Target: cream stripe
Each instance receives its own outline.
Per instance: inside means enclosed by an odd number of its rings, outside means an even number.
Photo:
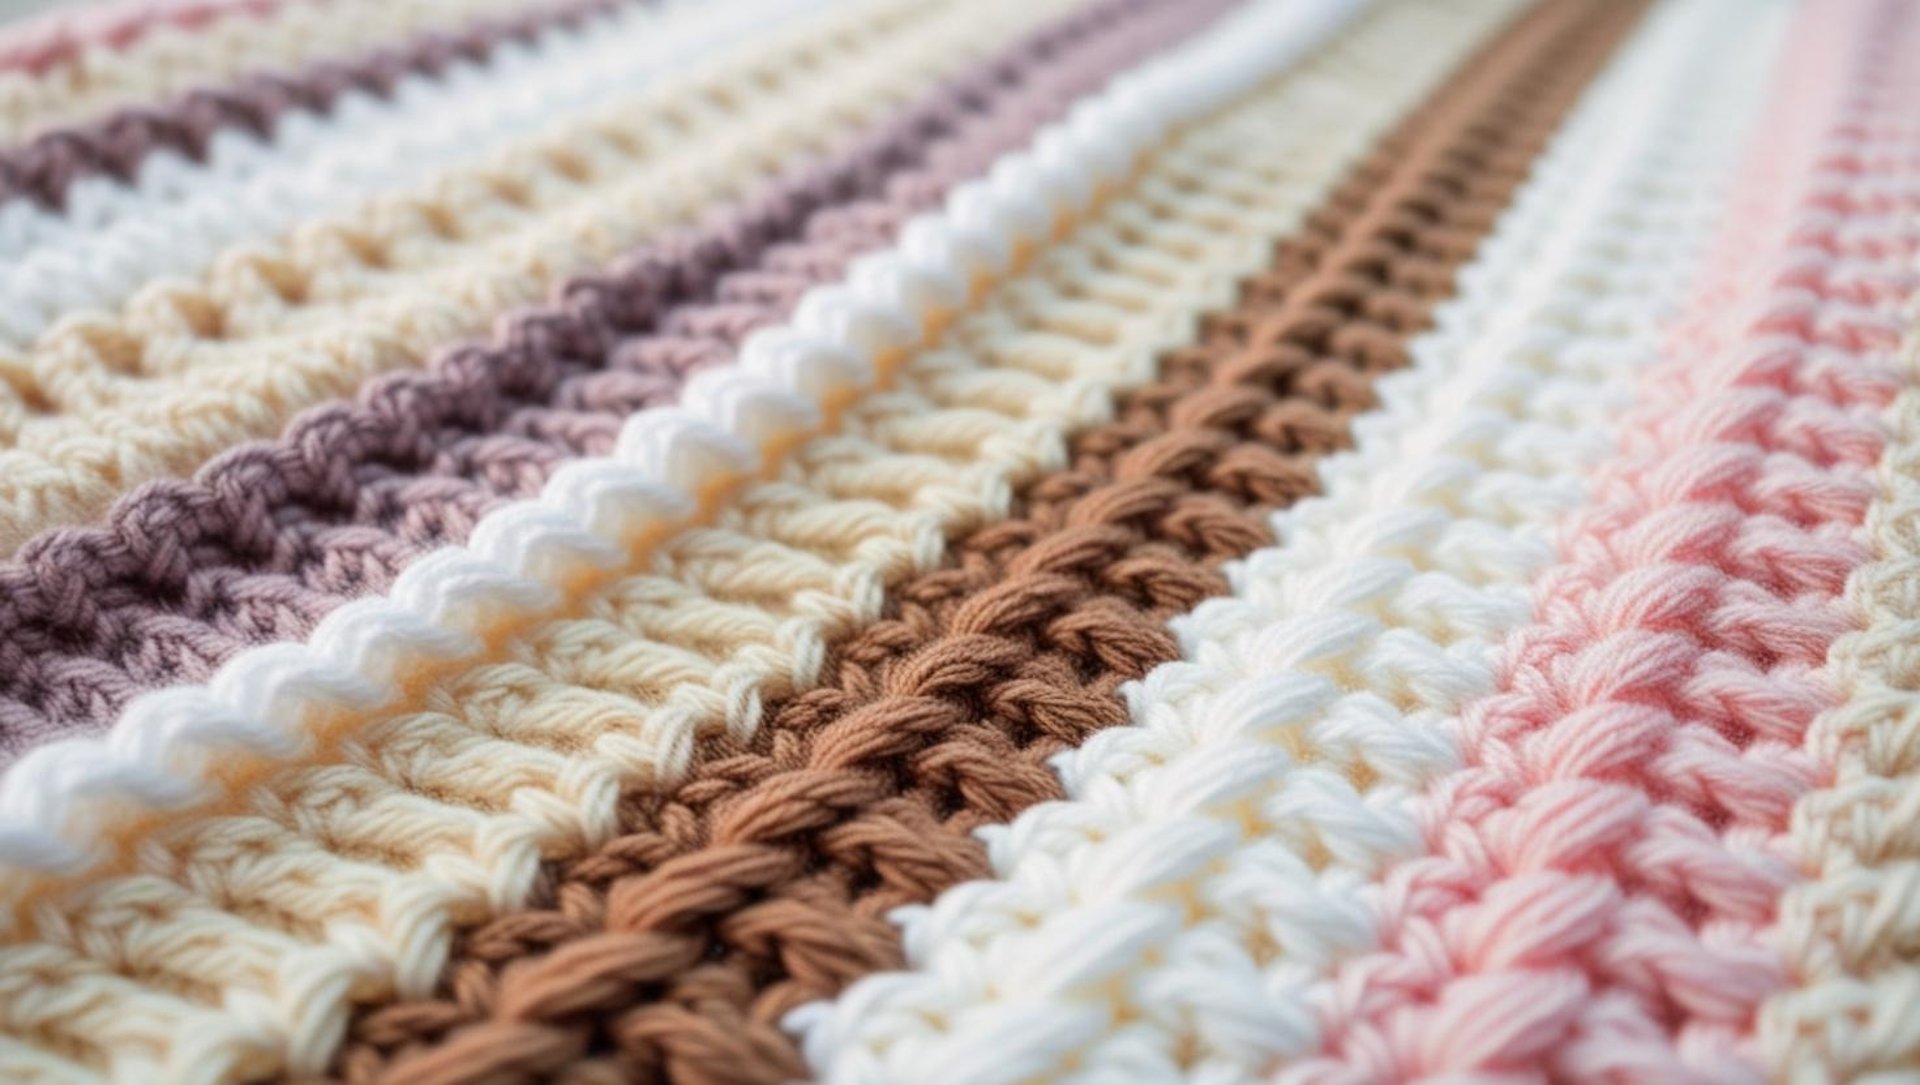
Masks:
[[[817,0],[732,0],[727,4],[623,8],[617,17],[550,31],[531,49],[506,48],[486,66],[469,66],[405,82],[389,101],[352,95],[327,116],[283,120],[284,144],[241,141],[221,145],[219,161],[204,168],[171,170],[154,165],[139,188],[107,187],[118,195],[62,218],[35,207],[50,235],[0,268],[0,436],[57,436],[68,416],[157,391],[139,348],[106,360],[85,333],[67,355],[29,348],[63,316],[88,312],[78,323],[112,337],[147,336],[137,347],[176,355],[200,338],[232,345],[243,337],[221,313],[197,318],[167,307],[176,298],[199,303],[201,313],[237,288],[236,274],[251,273],[282,293],[296,292],[343,260],[375,261],[395,238],[379,235],[379,209],[439,199],[435,186],[512,175],[512,155],[531,152],[552,159],[569,134],[592,141],[598,133],[588,124],[565,125],[568,118],[602,116],[609,101],[648,104],[638,92],[671,71],[688,68],[755,34],[764,34],[819,6]],[[295,229],[359,239],[363,251],[319,251]],[[146,287],[148,304],[111,318],[90,311],[118,308]],[[21,226],[20,200],[0,214]],[[373,216],[373,236],[351,226]],[[439,229],[459,225],[442,208]],[[225,297],[227,306],[245,306],[249,299]]]
[[[1353,4],[1300,8],[1287,0],[1259,0],[1219,31],[1121,79],[1045,132],[1035,148],[1000,158],[990,175],[959,185],[943,210],[908,222],[895,249],[865,258],[840,285],[809,291],[788,326],[750,335],[734,364],[694,377],[675,406],[646,410],[626,420],[612,455],[569,461],[549,480],[538,499],[511,504],[485,515],[465,546],[441,550],[406,567],[387,596],[348,603],[323,620],[306,643],[250,648],[223,665],[210,683],[164,689],[134,699],[106,737],[51,742],[29,752],[0,778],[0,863],[72,872],[102,858],[102,840],[92,831],[116,804],[174,808],[205,798],[214,773],[232,779],[236,762],[297,754],[331,717],[400,704],[430,674],[482,657],[506,636],[559,612],[678,528],[703,517],[720,497],[766,469],[804,436],[819,432],[841,402],[868,390],[947,313],[1053,235],[1062,216],[1076,216],[1124,179],[1173,127],[1218,107],[1290,62],[1353,13]]]

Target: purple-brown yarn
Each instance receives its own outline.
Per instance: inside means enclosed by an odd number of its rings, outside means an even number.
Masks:
[[[690,373],[726,361],[747,333],[784,319],[808,288],[837,279],[855,257],[886,246],[901,226],[1116,74],[1196,31],[1234,0],[1101,0],[1025,37],[821,158],[790,168],[693,227],[648,245],[603,272],[565,282],[548,304],[504,318],[492,340],[452,345],[423,370],[376,378],[353,399],[305,411],[277,440],[240,446],[206,466],[194,479],[151,482],[116,504],[106,527],[56,530],[34,540],[0,568],[0,756],[13,756],[46,739],[104,730],[128,699],[144,690],[203,678],[247,645],[304,637],[336,605],[386,588],[410,560],[435,548],[463,541],[480,516],[503,502],[534,494],[557,467],[571,458],[608,451],[628,414],[672,400]]]
[[[64,209],[70,187],[83,177],[104,176],[130,181],[148,156],[167,150],[203,162],[217,133],[230,129],[267,139],[283,116],[299,110],[323,115],[351,91],[387,98],[402,81],[412,75],[437,75],[458,61],[482,62],[505,42],[531,39],[550,28],[573,25],[616,7],[627,0],[572,0],[559,4],[536,4],[514,15],[477,20],[463,27],[428,31],[351,59],[318,62],[293,73],[254,72],[227,84],[195,87],[162,104],[129,106],[103,117],[46,131],[24,144],[0,149],[0,201],[26,198],[52,210]]]

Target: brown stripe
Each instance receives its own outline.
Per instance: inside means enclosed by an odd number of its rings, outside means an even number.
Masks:
[[[1117,687],[1178,654],[1164,621],[1227,589],[1219,565],[1270,542],[1267,514],[1314,489],[1318,457],[1347,445],[1349,419],[1372,405],[1372,380],[1406,361],[1406,339],[1421,329],[1581,89],[1641,7],[1554,0],[1514,24],[1371,154],[1230,309],[1205,320],[1200,343],[1163,359],[1159,382],[1123,397],[1113,422],[1075,437],[1072,466],[1023,490],[1013,518],[957,539],[947,566],[898,586],[885,618],[838,646],[823,687],[772,705],[750,748],[709,742],[687,781],[666,794],[635,791],[621,809],[628,834],[555,872],[545,907],[496,920],[466,935],[446,973],[440,998],[363,1013],[335,1070],[345,1079],[425,1085],[482,1080],[772,1082],[805,1075],[804,1063],[776,1023],[786,1011],[902,961],[897,933],[883,914],[989,872],[973,830],[1060,794],[1045,758],[1126,717]]]

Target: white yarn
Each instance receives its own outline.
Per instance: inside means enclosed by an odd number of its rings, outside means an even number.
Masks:
[[[1493,686],[1495,646],[1531,616],[1526,584],[1553,560],[1551,525],[1583,499],[1585,470],[1611,450],[1610,427],[1629,401],[1636,370],[1656,357],[1657,329],[1704,252],[1784,23],[1784,3],[1669,0],[1589,92],[1437,317],[1437,329],[1413,343],[1413,367],[1380,381],[1381,409],[1355,423],[1355,450],[1322,463],[1324,493],[1275,517],[1277,543],[1229,570],[1234,593],[1173,622],[1185,656],[1126,689],[1133,726],[1103,732],[1055,761],[1069,798],[1029,810],[1009,826],[983,830],[996,879],[953,887],[932,905],[897,911],[913,970],[868,977],[833,1001],[799,1008],[788,1017],[816,1074],[831,1083],[1254,1082],[1319,1042],[1314,993],[1338,961],[1372,945],[1381,869],[1425,847],[1410,798],[1459,761],[1453,714]]]
[[[67,313],[117,306],[154,279],[200,274],[235,243],[275,238],[300,222],[341,211],[377,193],[410,189],[445,170],[482,161],[514,141],[582,110],[637,91],[670,72],[819,7],[808,0],[736,0],[707,6],[676,0],[662,7],[632,6],[575,28],[552,27],[531,43],[506,42],[483,64],[462,61],[436,76],[410,75],[385,99],[360,90],[344,95],[327,114],[297,111],[283,117],[268,140],[235,128],[217,134],[204,164],[167,151],[148,158],[133,185],[94,177],[76,184],[67,213],[49,211],[23,199],[0,207],[0,349],[25,347]]]
[[[1006,273],[1016,247],[1045,240],[1057,218],[1083,212],[1100,186],[1122,181],[1140,154],[1179,125],[1208,112],[1287,66],[1357,11],[1362,0],[1302,6],[1287,0],[1260,0],[1159,60],[1125,75],[1041,135],[1030,149],[1005,157],[986,179],[960,186],[942,209],[911,224],[894,250],[865,260],[844,284],[811,292],[787,328],[754,336],[735,365],[691,380],[678,407],[643,411],[628,420],[614,456],[571,463],[556,474],[539,499],[499,509],[484,520],[469,543],[408,567],[385,599],[363,601],[323,622],[307,644],[253,649],[232,660],[208,685],[170,689],[136,699],[106,738],[57,742],[29,753],[0,779],[0,862],[30,869],[75,871],[99,858],[98,833],[113,809],[168,804],[206,797],[201,770],[239,749],[282,755],[306,747],[306,723],[336,704],[370,707],[394,698],[393,674],[423,660],[472,656],[478,630],[508,614],[545,613],[573,573],[627,552],[638,533],[681,522],[699,494],[757,468],[776,439],[812,429],[823,399],[874,387],[886,349],[916,341],[939,304],[961,296],[960,284]]]

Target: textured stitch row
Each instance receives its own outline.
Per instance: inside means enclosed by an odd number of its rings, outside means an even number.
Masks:
[[[448,79],[415,79],[391,102],[359,98],[360,107],[297,127],[287,145],[245,143],[215,171],[189,171],[183,187],[169,174],[159,190],[108,188],[118,208],[101,224],[54,217],[54,235],[11,264],[1,280],[11,406],[7,436],[30,445],[59,437],[61,418],[156,394],[187,359],[154,369],[152,358],[179,353],[195,341],[241,344],[275,333],[267,299],[278,295],[282,321],[363,295],[370,277],[389,287],[485,251],[486,234],[450,245],[487,227],[504,234],[604,189],[617,166],[638,167],[658,158],[662,148],[634,146],[657,127],[766,111],[757,95],[731,113],[724,107],[675,113],[650,86],[691,65],[705,95],[742,90],[714,86],[733,46],[746,37],[768,37],[809,9],[791,0],[740,0],[721,7],[619,8],[597,27],[553,28],[529,49],[504,51],[487,65],[457,68]],[[39,340],[64,317],[70,326]]]
[[[581,0],[490,17],[468,25],[433,27],[397,42],[377,42],[366,52],[343,59],[323,59],[290,71],[259,71],[228,83],[202,84],[156,101],[135,103],[102,118],[41,133],[26,144],[0,149],[0,202],[27,201],[43,209],[91,220],[85,196],[69,204],[72,189],[140,179],[154,157],[204,164],[216,154],[216,143],[247,136],[269,141],[290,112],[326,114],[345,96],[360,94],[381,98],[392,97],[404,79],[415,74],[439,75],[460,62],[481,63],[506,43],[529,40],[550,26],[576,26],[611,9],[618,0]],[[23,231],[6,208],[0,206],[0,251],[14,251]]]
[[[1169,59],[1135,71],[1043,133],[1032,149],[1001,158],[988,178],[955,189],[942,213],[910,222],[895,250],[863,260],[842,286],[809,292],[788,328],[758,333],[742,345],[738,365],[696,376],[677,408],[644,410],[627,422],[611,455],[568,462],[551,478],[538,499],[497,508],[482,519],[467,546],[438,552],[404,570],[388,597],[348,603],[320,623],[307,644],[254,648],[229,661],[209,686],[182,686],[136,700],[105,742],[63,741],[40,748],[6,777],[0,833],[10,863],[71,870],[103,859],[117,844],[96,834],[123,804],[174,806],[206,797],[207,772],[217,764],[223,787],[320,741],[333,743],[364,713],[396,706],[418,690],[420,677],[481,656],[639,560],[672,530],[711,516],[718,498],[778,461],[779,452],[826,424],[848,396],[873,387],[944,312],[1030,256],[1034,244],[1122,176],[1177,123],[1213,108],[1289,62],[1353,13],[1352,6],[1302,9],[1262,1],[1236,14],[1231,25]]]
[[[1895,364],[1901,390],[1886,412],[1887,443],[1878,471],[1878,485],[1860,537],[1873,555],[1848,581],[1847,596],[1863,628],[1835,641],[1826,664],[1841,699],[1808,728],[1805,750],[1830,774],[1795,804],[1789,843],[1806,879],[1786,892],[1773,935],[1787,962],[1791,982],[1764,1005],[1758,1027],[1768,1070],[1789,1080],[1858,1080],[1899,1077],[1920,1061],[1920,1023],[1911,1012],[1920,977],[1912,947],[1919,943],[1920,849],[1915,840],[1916,693],[1913,522],[1917,400],[1914,388],[1917,319],[1912,304],[1920,273],[1892,262],[1895,254],[1913,254],[1920,143],[1910,117],[1893,113],[1863,128],[1861,150],[1882,160],[1885,182],[1874,198],[1875,229],[1858,231],[1860,243],[1889,246],[1884,258],[1843,284],[1845,298],[1889,315],[1904,294],[1906,335]],[[1890,339],[1883,327],[1874,338],[1876,351],[1888,352]],[[1900,47],[1909,58],[1920,45],[1911,31]]]
[[[297,112],[285,118],[272,141],[224,132],[215,158],[201,165],[168,155],[150,161],[137,187],[103,179],[81,185],[68,213],[50,212],[19,200],[0,210],[0,221],[13,236],[0,286],[0,337],[12,359],[9,436],[38,414],[89,406],[82,393],[101,399],[101,374],[71,390],[66,383],[35,380],[29,347],[66,315],[116,309],[141,296],[154,280],[202,276],[222,268],[221,254],[247,243],[293,243],[282,236],[298,224],[337,219],[374,199],[430,191],[432,180],[492,164],[501,152],[530,144],[539,134],[565,136],[563,121],[628,98],[665,75],[749,35],[770,33],[802,9],[783,0],[737,0],[717,8],[620,4],[593,20],[551,25],[525,45],[508,44],[479,63],[456,64],[438,75],[415,74],[386,96],[351,95],[327,113]]]
[[[90,51],[129,48],[151,31],[169,25],[191,28],[204,27],[224,19],[258,17],[279,8],[281,0],[109,0],[76,8],[56,8],[33,18],[13,22],[0,29],[0,69],[44,75]]]
[[[126,105],[149,101],[206,82],[229,81],[251,71],[294,68],[321,58],[348,56],[432,27],[450,27],[524,6],[526,0],[329,0],[278,4],[254,17],[220,19],[192,27],[162,25],[125,47],[88,50],[51,69],[42,72],[0,70],[0,142],[19,144],[43,131],[100,116]]]

